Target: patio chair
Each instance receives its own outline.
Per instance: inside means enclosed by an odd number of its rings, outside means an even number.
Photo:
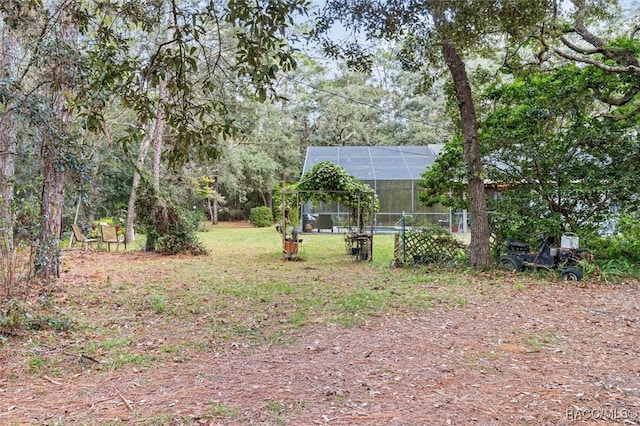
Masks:
[[[122,235],[118,235],[116,226],[101,224],[102,242],[107,244],[108,251],[112,251],[110,250],[111,244],[116,244],[116,251],[118,251],[119,246],[122,242],[126,251],[126,238]]]
[[[87,249],[92,248],[92,243],[99,241],[94,238],[86,238],[77,224],[73,224],[71,225],[73,232],[72,239],[81,244],[81,247],[85,247]]]

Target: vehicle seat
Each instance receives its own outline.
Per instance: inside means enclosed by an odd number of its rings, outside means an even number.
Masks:
[[[506,241],[509,248],[516,250],[523,250],[521,251],[529,250],[529,244],[524,242],[519,241],[512,237],[507,237]]]

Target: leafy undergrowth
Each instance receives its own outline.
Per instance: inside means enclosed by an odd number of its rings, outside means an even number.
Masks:
[[[401,269],[391,268],[393,236],[375,236],[373,262],[358,262],[348,255],[341,234],[304,234],[300,261],[283,260],[280,235],[274,230],[222,225],[199,235],[210,252],[207,256],[164,256],[131,250],[125,253],[64,250],[61,280],[46,292],[46,310],[61,315],[39,317],[47,326],[6,335],[0,346],[0,424],[188,424],[435,424],[468,422],[514,424],[563,423],[570,409],[618,407],[629,418],[640,399],[640,371],[637,367],[638,299],[637,284],[564,283],[545,275],[460,271],[438,271],[422,267]]]

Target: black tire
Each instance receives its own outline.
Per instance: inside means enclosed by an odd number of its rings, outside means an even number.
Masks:
[[[562,271],[561,276],[564,282],[565,281],[580,281],[583,277],[583,272],[579,269],[571,267],[568,267]]]
[[[522,261],[518,258],[514,256],[507,255],[500,258],[498,266],[501,269],[511,272],[523,272],[523,265]]]

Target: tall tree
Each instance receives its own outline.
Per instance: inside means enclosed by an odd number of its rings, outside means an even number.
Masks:
[[[504,219],[497,221],[504,231],[517,232],[519,227],[531,234],[536,228],[549,231],[594,232],[601,228],[613,211],[638,211],[638,194],[636,178],[640,172],[640,147],[636,133],[638,118],[616,119],[602,117],[603,104],[594,98],[589,88],[594,83],[592,66],[578,67],[572,65],[546,73],[537,73],[516,79],[513,83],[496,87],[489,91],[487,98],[493,106],[483,123],[483,146],[487,160],[487,175],[492,182],[504,189],[496,208]],[[614,75],[602,75],[600,87],[612,87],[620,82]]]
[[[418,145],[432,143],[442,143],[450,137],[452,127],[444,111],[441,85],[436,84],[426,93],[406,94],[413,92],[420,78],[417,73],[401,69],[399,63],[391,60],[390,51],[379,49],[372,63],[372,74],[355,72],[340,64],[332,68],[322,67],[320,63],[310,58],[302,58],[300,67],[294,72],[288,74],[284,96],[289,100],[288,105],[282,112],[287,118],[284,122],[285,127],[293,127],[303,149],[311,145],[333,146],[374,145]]]
[[[51,61],[43,75],[44,82],[49,88],[50,128],[43,135],[40,150],[42,161],[42,182],[40,233],[38,239],[38,248],[35,259],[36,273],[43,278],[59,277],[59,245],[62,228],[62,213],[64,202],[64,187],[68,160],[68,148],[77,137],[77,131],[72,127],[73,115],[71,103],[77,91],[76,83],[79,78],[78,41],[78,31],[77,10],[73,2],[53,3],[51,13],[56,17],[50,21],[53,26],[51,41],[53,45]]]
[[[367,74],[353,72],[345,69],[331,79],[326,79],[314,85],[316,92],[314,97],[315,103],[315,113],[307,116],[314,131],[314,145],[343,146],[368,145],[377,144],[376,138],[379,134],[377,130],[381,123],[384,110],[380,106],[383,101],[384,92],[367,81]]]
[[[317,33],[326,33],[337,20],[348,28],[361,30],[369,40],[375,39],[400,40],[407,46],[402,52],[411,56],[408,62],[417,68],[416,64],[434,64],[440,58],[447,67],[454,86],[464,144],[464,156],[469,186],[470,211],[472,216],[470,258],[472,266],[480,268],[489,266],[489,232],[479,139],[479,128],[473,96],[465,64],[463,52],[480,53],[484,47],[494,46],[497,40],[506,40],[510,37],[519,37],[543,18],[553,5],[548,0],[490,0],[478,2],[457,1],[453,2],[437,0],[400,2],[392,1],[363,2],[355,0],[344,1],[330,0],[321,13]],[[328,40],[324,40],[330,54],[345,55],[357,64],[367,66],[366,56],[359,47],[352,44],[342,48]]]
[[[15,103],[11,102],[3,102],[0,112],[0,254],[6,257],[13,246],[13,213],[15,162],[17,144],[16,139],[16,114],[14,113]],[[6,82],[0,89],[0,99],[11,99],[9,92],[15,83],[17,76],[17,52],[18,42],[16,32],[12,28],[12,19],[7,13],[0,10],[0,81]]]
[[[273,206],[273,193],[279,181],[291,182],[298,179],[302,168],[304,146],[296,136],[294,121],[288,108],[290,96],[296,96],[292,91],[284,94],[287,99],[274,102],[259,102],[246,96],[237,106],[234,113],[238,118],[236,124],[245,130],[226,140],[222,146],[222,155],[214,171],[205,172],[209,176],[217,176],[216,183],[217,191],[224,194],[227,208],[235,211],[241,216],[248,215],[251,208],[259,206]]]

